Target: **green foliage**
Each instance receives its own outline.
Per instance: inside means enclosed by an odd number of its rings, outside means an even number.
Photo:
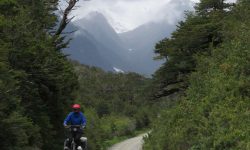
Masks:
[[[249,73],[250,61],[249,27],[250,23],[249,14],[250,2],[243,1],[239,1],[228,17],[224,18],[223,31],[224,36],[227,36],[223,42],[219,47],[211,48],[211,54],[199,54],[193,55],[197,63],[195,70],[189,77],[189,87],[186,91],[185,97],[180,98],[180,101],[162,112],[159,119],[157,119],[152,133],[146,141],[145,150],[163,150],[167,149],[174,150],[202,150],[211,149],[215,150],[219,149],[232,150],[238,149],[245,150],[249,150],[249,125],[250,121],[249,117],[250,83]]]
[[[11,149],[16,150],[25,148],[30,146],[34,146],[35,147],[41,145],[39,142],[40,139],[39,134],[39,128],[33,124],[33,122],[29,119],[23,115],[22,110],[20,107],[20,100],[18,97],[16,89],[17,89],[18,81],[14,79],[14,76],[18,74],[18,73],[13,71],[9,71],[8,67],[5,63],[0,63],[0,97],[1,101],[0,102],[0,118],[1,116],[0,125],[1,130],[2,128],[0,135],[0,141],[1,149],[6,150]],[[2,54],[0,59],[4,59]]]
[[[145,106],[142,105],[147,104],[146,97],[143,91],[149,80],[135,73],[119,74],[108,73],[96,68],[92,68],[69,62],[60,50],[66,46],[65,37],[55,37],[51,35],[57,22],[56,17],[53,12],[58,2],[57,0],[1,0],[0,3],[0,118],[0,126],[2,130],[0,134],[0,141],[1,149],[5,150],[34,149],[61,149],[65,137],[62,122],[65,116],[69,111],[69,107],[72,103],[77,102],[83,104],[88,123],[86,134],[89,140],[89,150],[103,149],[106,145],[105,141],[111,139],[115,136],[128,135],[135,130],[149,125],[149,115],[145,115],[144,111],[136,112]],[[141,114],[144,118],[139,121]]]
[[[55,7],[57,1],[31,0],[1,0],[0,3],[0,60],[0,90],[1,103],[0,111],[1,119],[0,123],[1,129],[7,129],[1,132],[0,139],[1,144],[1,149],[30,149],[34,148],[51,149],[61,149],[63,139],[64,141],[63,130],[61,123],[66,112],[66,108],[72,103],[72,92],[77,88],[77,79],[73,71],[73,67],[67,60],[63,54],[57,49],[57,43],[47,31],[53,28],[56,22],[55,17],[51,12]]]
[[[0,131],[0,144],[2,150],[37,149],[61,149],[64,138],[64,130],[61,123],[69,110],[70,103],[77,102],[84,106],[84,112],[88,120],[86,134],[88,138],[90,150],[102,149],[106,148],[108,141],[115,137],[131,135],[135,130],[144,128],[150,125],[152,118],[157,115],[153,125],[153,130],[146,142],[145,149],[153,150],[218,149],[249,149],[249,107],[249,91],[250,87],[249,70],[249,46],[250,5],[248,0],[239,0],[235,7],[222,1],[202,0],[196,7],[196,11],[187,13],[186,21],[180,22],[177,29],[170,38],[160,41],[156,46],[156,52],[160,59],[168,60],[157,72],[154,77],[154,82],[144,77],[134,73],[118,74],[103,71],[97,68],[81,65],[75,62],[70,63],[60,51],[68,44],[64,42],[65,37],[54,37],[50,35],[56,23],[56,17],[52,12],[56,7],[58,0],[0,0],[0,128],[4,130]]]
[[[233,4],[227,3],[225,3],[225,0],[201,0],[201,2],[194,8],[196,8],[196,12],[200,13],[202,15],[209,15],[215,11],[224,11],[226,9],[231,7],[232,5],[233,7]]]
[[[155,52],[159,55],[158,58],[166,60],[166,63],[156,72],[154,76],[155,82],[155,89],[154,93],[155,97],[159,97],[166,96],[176,93],[183,93],[188,86],[188,77],[190,73],[194,71],[197,63],[194,57],[196,54],[203,53],[210,53],[210,49],[214,47],[218,47],[224,38],[222,33],[223,25],[223,19],[231,13],[230,11],[226,11],[227,5],[223,1],[205,0],[197,5],[197,11],[194,13],[190,12],[186,14],[186,22],[180,22],[178,26],[176,31],[172,33],[172,37],[164,39],[157,44]],[[207,13],[200,13],[200,12],[213,6],[216,7],[217,3],[221,3],[222,6],[224,6],[222,10],[212,9],[209,11],[204,11]],[[212,6],[207,6],[208,2]],[[204,6],[209,7],[204,9]]]
[[[134,73],[122,74],[116,74],[109,72],[105,72],[97,68],[84,66],[84,65],[75,64],[76,71],[79,77],[80,88],[78,94],[78,101],[84,105],[84,106],[96,108],[95,109],[99,117],[102,117],[110,114],[115,113],[132,117],[136,114],[138,107],[144,104],[148,103],[144,93],[144,89],[148,86],[150,80],[144,77]]]
[[[135,130],[138,130],[149,126],[151,119],[153,115],[149,105],[147,94],[144,94],[150,83],[150,79],[144,77],[134,73],[121,74],[117,74],[109,72],[105,72],[98,68],[81,65],[77,62],[73,62],[78,79],[79,83],[79,89],[76,94],[77,96],[77,102],[84,106],[83,110],[84,110],[88,121],[87,126],[86,135],[90,142],[90,149],[103,149],[107,148],[112,140],[117,137],[126,136],[132,135]]]
[[[87,119],[87,126],[85,131],[87,132],[85,133],[83,133],[87,136],[88,140],[88,148],[89,150],[93,150],[100,149],[101,150],[103,146],[103,136],[102,134],[103,132],[100,127],[102,123],[95,110],[93,109],[88,109],[88,108],[84,110],[84,113]]]
[[[128,135],[132,133],[135,129],[135,125],[134,121],[127,117],[114,115],[109,115],[111,116],[106,116],[102,118],[101,117],[101,122],[102,122],[101,126],[100,126],[102,130],[103,130],[105,135],[108,136],[109,139],[113,137],[114,136]]]

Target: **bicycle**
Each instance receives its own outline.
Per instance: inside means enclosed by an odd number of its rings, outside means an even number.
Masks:
[[[70,146],[69,148],[68,146],[68,150],[87,150],[87,138],[85,137],[81,137],[83,130],[85,127],[86,126],[76,125],[69,125],[65,128],[68,128],[71,134],[71,138],[66,140],[65,139],[64,146],[64,150],[66,150],[65,147],[67,144],[65,143],[71,141]],[[78,145],[77,143],[76,141],[78,141]],[[79,144],[80,143],[82,144]]]

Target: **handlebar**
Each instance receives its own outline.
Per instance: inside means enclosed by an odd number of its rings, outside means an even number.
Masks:
[[[66,125],[69,127],[81,127],[81,125]]]
[[[81,129],[85,128],[85,125],[68,125],[66,126],[64,127],[66,128],[70,128],[72,127],[83,128]]]

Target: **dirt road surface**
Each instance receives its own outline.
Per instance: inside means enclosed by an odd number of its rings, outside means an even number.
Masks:
[[[107,150],[142,150],[143,141],[143,137],[146,136],[147,136],[147,134],[144,134],[140,135],[136,137],[126,140],[120,143],[116,144]]]

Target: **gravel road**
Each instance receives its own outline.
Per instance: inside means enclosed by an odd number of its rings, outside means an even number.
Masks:
[[[116,144],[107,150],[142,150],[143,138],[143,136],[147,136],[147,134],[143,134],[141,135],[140,135],[136,137],[126,140],[120,143]]]

